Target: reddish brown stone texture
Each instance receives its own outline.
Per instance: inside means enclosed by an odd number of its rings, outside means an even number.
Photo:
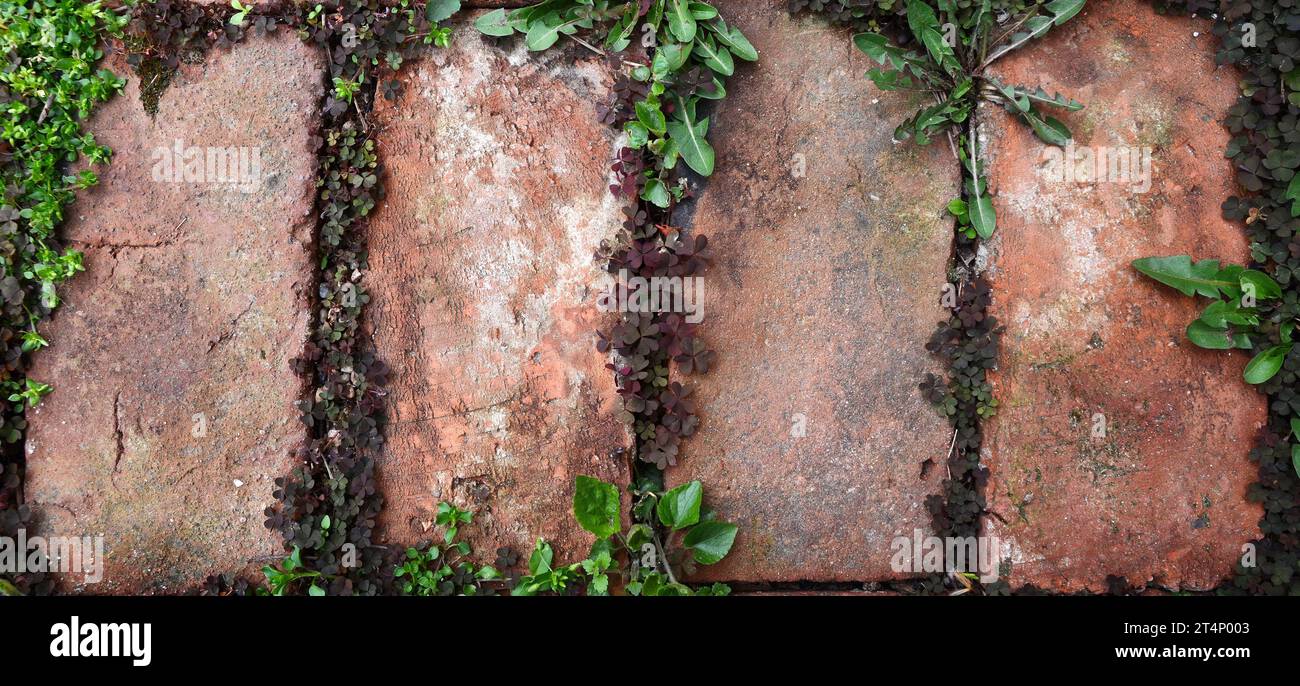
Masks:
[[[1242,228],[1221,219],[1219,204],[1235,191],[1231,165],[1222,155],[1230,135],[1219,123],[1236,98],[1236,73],[1213,65],[1214,42],[1205,23],[1159,16],[1143,3],[1091,5],[1076,19],[997,67],[1006,82],[1043,86],[1087,103],[1087,110],[1065,115],[1079,146],[1151,146],[1154,183],[1144,195],[1125,183],[1072,184],[1043,177],[1046,147],[999,109],[983,111],[1000,229],[990,245],[996,316],[1007,326],[999,372],[993,376],[1001,411],[987,426],[985,459],[991,470],[989,531],[1014,545],[1013,585],[1029,583],[1061,591],[1104,590],[1106,575],[1191,589],[1211,588],[1230,573],[1243,542],[1256,537],[1260,509],[1244,500],[1256,472],[1247,455],[1266,412],[1265,400],[1241,380],[1244,353],[1200,350],[1187,341],[1183,330],[1205,304],[1142,277],[1128,265],[1135,257],[1182,254],[1241,262],[1249,258]],[[1091,438],[1096,413],[1105,415],[1106,438]]]
[[[787,591],[773,590],[763,591],[733,591],[731,595],[736,596],[771,597],[833,597],[837,598],[852,597],[896,597],[902,594],[891,591],[845,590],[791,590]]]
[[[942,208],[957,193],[956,166],[945,146],[922,148],[892,142],[893,127],[911,111],[905,96],[879,93],[864,76],[869,60],[852,49],[849,34],[814,19],[789,18],[783,1],[718,3],[729,23],[740,27],[761,52],[759,63],[743,65],[727,85],[729,95],[711,119],[710,136],[717,150],[717,171],[704,187],[693,216],[679,221],[710,237],[717,259],[707,275],[702,335],[719,354],[717,368],[694,380],[702,429],[683,444],[681,465],[670,472],[672,482],[701,479],[710,505],[741,528],[732,553],[723,563],[701,570],[701,579],[749,581],[876,580],[897,577],[889,563],[892,538],[931,528],[924,498],[940,491],[941,467],[921,478],[923,461],[943,461],[952,432],[917,390],[926,372],[940,370],[923,347],[936,322],[945,318],[938,302],[951,246],[951,227]]]
[[[382,127],[381,154],[389,171],[388,194],[371,223],[368,318],[379,354],[392,368],[387,452],[379,469],[380,486],[388,501],[380,531],[387,540],[406,543],[427,539],[437,502],[446,499],[479,512],[467,533],[480,551],[507,544],[525,552],[539,535],[553,542],[566,557],[585,554],[593,539],[578,527],[571,513],[573,481],[580,473],[626,484],[626,465],[609,454],[632,443],[624,425],[617,421],[618,398],[606,357],[596,351],[594,332],[606,316],[596,310],[594,291],[602,273],[591,255],[601,240],[613,237],[622,221],[621,206],[608,192],[608,168],[615,150],[613,130],[599,122],[594,106],[607,97],[612,80],[599,61],[565,49],[530,55],[517,40],[496,45],[461,24],[453,50],[440,51],[403,69],[404,95],[397,104],[381,102],[375,117]]]
[[[180,592],[213,572],[237,572],[254,559],[280,553],[279,538],[264,528],[262,510],[271,502],[272,480],[287,473],[306,431],[293,405],[303,390],[287,361],[302,351],[308,325],[313,263],[310,247],[315,156],[309,140],[316,125],[323,59],[291,35],[250,39],[230,51],[213,50],[204,66],[186,67],[162,96],[156,120],[142,111],[136,79],[120,60],[108,66],[130,79],[126,91],[97,112],[88,128],[116,153],[98,186],[82,194],[70,210],[65,234],[71,246],[84,251],[87,271],[63,287],[65,303],[43,330],[52,346],[36,355],[30,377],[51,383],[56,391],[31,413],[26,496],[42,518],[41,534],[105,536],[105,582],[81,589],[91,593]],[[261,181],[247,193],[217,184],[155,182],[155,150],[171,148],[178,139],[186,146],[259,149]],[[80,576],[68,576],[65,584],[79,587]]]
[[[462,10],[501,8],[517,8],[535,4],[541,0],[462,0]],[[195,4],[202,5],[213,5],[230,6],[229,0],[189,0]],[[313,0],[289,0],[296,4],[313,4]],[[122,0],[114,0],[109,6],[120,6]]]

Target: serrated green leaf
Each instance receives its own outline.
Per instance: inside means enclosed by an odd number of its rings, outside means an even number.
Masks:
[[[448,19],[461,9],[461,4],[460,0],[429,0],[426,5],[426,18],[432,23],[438,23]]]
[[[1035,111],[1031,110],[1020,115],[1029,124],[1038,138],[1047,144],[1063,147],[1071,140],[1071,134],[1067,126],[1062,122],[1050,116],[1043,117]]]
[[[1069,111],[1078,111],[1084,109],[1084,104],[1059,94],[1050,95],[1041,87],[1031,91],[1025,87],[1011,87],[1012,92],[1028,100],[1065,109]]]
[[[906,16],[909,28],[919,43],[923,45],[933,61],[946,70],[956,66],[956,59],[952,48],[943,40],[940,25],[932,7],[923,0],[906,0]]]
[[[1215,260],[1202,260],[1193,264],[1190,257],[1186,255],[1142,258],[1134,261],[1130,264],[1140,272],[1159,282],[1172,287],[1189,296],[1197,294],[1217,298],[1223,288],[1239,289],[1239,285],[1236,279],[1224,279],[1220,273],[1219,262]]]
[[[691,550],[696,563],[710,565],[722,560],[729,552],[733,544],[738,529],[736,525],[724,522],[711,521],[701,523],[690,530],[683,539],[683,545]]]
[[[499,37],[512,35],[515,31],[512,23],[505,9],[497,9],[480,16],[474,23],[476,29],[486,35]]]
[[[876,33],[867,32],[854,35],[853,40],[855,47],[881,66],[899,69],[908,69],[918,76],[924,75],[930,69],[929,65],[923,62],[915,54],[892,45],[887,37]]]
[[[701,482],[696,480],[676,487],[670,490],[661,497],[656,508],[656,513],[661,524],[675,531],[697,524],[699,520],[703,489]]]
[[[617,486],[585,475],[578,475],[575,481],[575,491],[573,499],[573,512],[580,526],[600,539],[606,539],[620,531],[620,494]]]
[[[867,72],[867,76],[877,88],[883,91],[916,90],[916,85],[912,79],[901,71],[897,70],[883,70],[876,67]]]
[[[1054,24],[1053,18],[1039,15],[1030,18],[1023,25],[1026,30],[1015,33],[1008,44],[994,51],[984,62],[984,67],[1016,49],[1031,41],[1046,34]]]

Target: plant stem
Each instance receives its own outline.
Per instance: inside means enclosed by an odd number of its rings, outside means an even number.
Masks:
[[[570,35],[569,37],[576,42],[597,54],[602,56],[606,56],[606,52],[590,44],[576,35]]]
[[[673,572],[663,547],[658,533],[654,532],[653,538],[659,558],[662,562],[664,568],[671,583],[675,584],[679,583]]]

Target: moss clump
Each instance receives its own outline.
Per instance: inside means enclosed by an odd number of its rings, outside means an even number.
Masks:
[[[156,116],[158,111],[158,104],[161,97],[170,83],[175,72],[167,68],[163,61],[155,57],[147,57],[142,59],[135,72],[140,81],[140,100],[146,112],[151,116]]]

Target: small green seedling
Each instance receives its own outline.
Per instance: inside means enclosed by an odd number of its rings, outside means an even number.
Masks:
[[[238,0],[231,0],[231,7],[238,11],[229,18],[229,23],[238,26],[244,26],[247,16],[254,8],[252,4],[245,5]]]

